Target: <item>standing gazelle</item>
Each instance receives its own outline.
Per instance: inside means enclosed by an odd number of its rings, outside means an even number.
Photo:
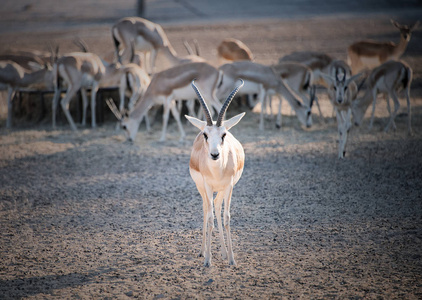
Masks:
[[[186,116],[190,123],[196,127],[201,131],[196,138],[194,142],[190,160],[189,168],[191,176],[194,181],[203,200],[204,219],[203,224],[203,236],[200,256],[205,255],[205,260],[204,265],[208,268],[211,264],[211,237],[214,226],[213,201],[213,193],[217,192],[216,198],[214,199],[215,209],[217,216],[218,228],[223,260],[228,257],[229,265],[236,265],[232,248],[232,242],[230,228],[230,205],[233,188],[240,178],[243,172],[245,155],[242,145],[228,130],[237,124],[241,119],[245,113],[240,114],[226,121],[223,121],[226,111],[236,93],[243,85],[243,80],[241,80],[241,84],[234,89],[226,100],[219,113],[217,121],[213,122],[209,109],[199,90],[192,80],[192,86],[197,94],[206,117],[206,122],[193,117]],[[224,213],[224,225],[226,230],[228,247],[226,250],[221,218],[221,211],[223,200],[225,204]]]
[[[345,156],[346,150],[345,151],[349,131],[351,127],[352,105],[358,94],[358,87],[355,80],[362,76],[362,73],[357,74],[347,79],[343,76],[344,71],[340,78],[337,73],[335,77],[324,74],[322,74],[326,81],[331,83],[328,89],[328,95],[336,113],[338,129],[339,144],[338,151],[338,158],[342,159]]]
[[[402,25],[395,21],[390,20],[393,25],[400,31],[400,42],[396,44],[392,42],[381,42],[369,40],[359,41],[354,43],[348,47],[348,58],[353,74],[355,74],[366,68],[372,69],[389,60],[398,60],[402,56],[406,49],[411,37],[411,33],[415,30],[419,23],[418,20],[413,26]]]
[[[401,61],[388,61],[383,64],[373,69],[370,74],[367,80],[367,89],[364,95],[360,98],[356,99],[352,108],[352,112],[355,125],[359,125],[361,123],[367,109],[372,102],[372,111],[370,124],[369,128],[372,128],[374,116],[376,101],[378,93],[384,93],[386,96],[387,104],[387,108],[390,114],[390,119],[384,131],[387,131],[392,127],[396,130],[396,126],[394,120],[400,107],[398,96],[398,94],[403,88],[407,102],[408,124],[408,134],[412,136],[411,122],[410,91],[410,87],[412,80],[412,69],[405,63]],[[389,96],[391,96],[394,102],[394,110],[391,115],[389,100]]]

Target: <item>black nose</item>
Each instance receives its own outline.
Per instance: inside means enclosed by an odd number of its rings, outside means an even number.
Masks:
[[[217,154],[215,154],[211,153],[211,156],[213,160],[217,160],[219,156],[218,152]]]

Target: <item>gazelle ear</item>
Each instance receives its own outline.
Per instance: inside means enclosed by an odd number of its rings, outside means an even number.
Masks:
[[[194,117],[193,117],[186,115],[185,116],[191,124],[198,128],[199,130],[203,131],[205,128],[208,122],[200,120]]]
[[[393,25],[394,26],[400,29],[401,25],[396,21],[392,19],[390,19],[390,21]]]
[[[245,114],[246,113],[242,113],[235,116],[228,120],[225,121],[224,120],[222,125],[228,130],[234,126],[242,119]]]

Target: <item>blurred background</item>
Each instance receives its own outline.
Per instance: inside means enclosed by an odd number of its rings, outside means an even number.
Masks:
[[[391,0],[349,1],[327,0],[323,1],[301,0],[263,0],[259,1],[251,0],[160,0],[75,0],[71,1],[55,0],[2,0],[0,11],[0,33],[14,31],[41,30],[72,26],[78,26],[96,23],[100,24],[113,23],[121,17],[137,15],[139,4],[143,5],[142,16],[155,22],[164,23],[203,23],[234,20],[249,20],[267,18],[291,18],[336,17],[343,15],[385,14],[399,16],[404,15],[410,18],[418,18],[422,11],[422,0],[409,0],[395,1]]]

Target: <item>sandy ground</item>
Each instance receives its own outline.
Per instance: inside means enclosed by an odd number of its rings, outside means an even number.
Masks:
[[[412,90],[412,124],[415,136],[407,136],[405,100],[396,121],[398,130],[388,133],[382,132],[388,117],[384,101],[378,101],[374,129],[368,131],[368,114],[363,125],[351,131],[345,160],[337,160],[336,124],[331,117],[331,106],[320,90],[324,119],[318,117],[315,110],[313,128],[302,129],[288,107],[284,107],[283,128],[276,130],[273,119],[267,119],[265,132],[258,131],[258,114],[232,104],[228,116],[246,110],[248,115],[231,131],[245,147],[246,161],[243,176],[234,189],[231,212],[234,249],[238,267],[230,267],[220,256],[216,229],[213,236],[213,267],[205,268],[199,255],[202,229],[202,206],[200,197],[188,171],[191,144],[198,131],[186,123],[187,138],[183,144],[178,142],[179,134],[174,123],[170,125],[167,142],[159,143],[161,122],[156,122],[150,135],[142,125],[134,144],[126,143],[110,119],[95,130],[80,127],[79,132],[72,132],[64,122],[58,130],[52,130],[48,119],[40,123],[16,120],[14,130],[5,130],[3,119],[0,131],[0,299],[188,299],[228,298],[235,299],[422,299],[422,56],[422,35],[419,29],[414,35],[404,58],[414,69],[414,82]],[[223,37],[237,37],[249,45],[260,63],[273,63],[281,56],[295,50],[319,50],[344,59],[346,46],[361,37],[397,40],[398,34],[389,22],[389,15],[375,15],[370,17],[322,18],[241,21],[207,25],[165,25],[164,29],[178,52],[183,53],[182,39],[198,39],[204,57],[215,62],[215,46]],[[54,40],[65,51],[75,50],[72,41],[75,36],[82,36],[94,52],[104,55],[112,47],[108,24],[96,23],[89,25],[38,31],[2,32],[0,49],[19,48],[45,50],[47,42]]]

